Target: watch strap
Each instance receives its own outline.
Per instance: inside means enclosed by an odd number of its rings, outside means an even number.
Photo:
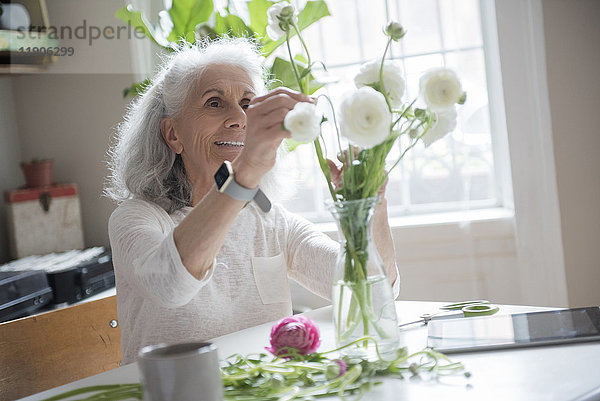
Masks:
[[[256,194],[261,190],[257,187],[253,189],[246,188],[240,185],[236,182],[234,177],[229,183],[225,189],[224,193],[225,193],[232,198],[241,201],[248,202],[254,199]]]
[[[266,213],[270,211],[271,207],[271,203],[267,196],[263,193],[263,191],[258,188],[258,190],[255,195],[253,200],[254,200],[262,211]]]

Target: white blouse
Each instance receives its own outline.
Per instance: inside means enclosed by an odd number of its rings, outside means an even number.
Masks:
[[[313,292],[330,300],[334,266],[339,245],[304,219],[275,204],[269,213],[264,213],[251,202],[241,210],[205,278],[197,280],[184,267],[173,240],[173,230],[192,209],[188,207],[170,214],[155,204],[140,200],[128,200],[119,205],[109,219],[109,232],[116,277],[118,316],[121,330],[121,344],[124,364],[135,361],[140,348],[149,344],[202,341],[287,316],[292,313],[288,276]]]

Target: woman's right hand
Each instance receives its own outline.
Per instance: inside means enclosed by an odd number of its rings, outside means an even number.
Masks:
[[[277,150],[283,139],[290,137],[290,133],[283,128],[283,122],[286,115],[299,102],[313,102],[308,96],[290,89],[281,87],[274,90],[265,95],[256,97],[252,99],[246,111],[246,134],[244,148],[232,164],[236,175],[236,181],[241,185],[251,188],[257,187],[261,179],[276,163]]]

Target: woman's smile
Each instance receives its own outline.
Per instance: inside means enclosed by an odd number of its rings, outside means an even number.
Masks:
[[[221,147],[233,147],[242,148],[244,145],[244,143],[242,142],[228,141],[215,141],[214,144]]]

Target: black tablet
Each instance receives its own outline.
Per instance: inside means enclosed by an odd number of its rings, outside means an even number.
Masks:
[[[428,341],[428,346],[444,353],[451,353],[510,348],[578,342],[600,341],[600,307],[590,307],[515,314],[509,315],[498,315],[482,317],[433,320],[429,322]]]

